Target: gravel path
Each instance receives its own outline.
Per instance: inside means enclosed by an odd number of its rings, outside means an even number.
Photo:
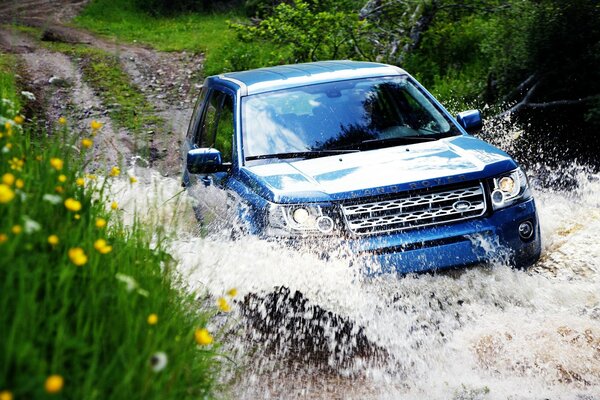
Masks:
[[[27,35],[11,27],[15,24],[42,28],[44,38],[67,43],[87,44],[118,56],[123,70],[128,74],[133,85],[137,86],[165,122],[163,126],[146,133],[148,142],[144,147],[150,148],[150,158],[146,163],[165,175],[176,176],[180,171],[179,148],[189,120],[200,85],[199,79],[203,62],[203,55],[183,52],[160,52],[145,47],[119,43],[95,36],[84,30],[64,25],[81,11],[87,1],[67,0],[27,0],[23,1],[9,0],[0,5],[0,32],[0,50],[19,55],[23,71],[18,71],[24,86],[39,97],[38,103],[44,108],[44,115],[49,124],[48,129],[53,130],[52,122],[62,115],[69,115],[73,126],[79,129],[86,129],[93,118],[105,123],[94,161],[98,167],[103,163],[125,163],[133,158],[133,136],[127,130],[114,127],[107,115],[107,107],[85,82],[77,65],[67,56],[61,53],[49,51]]]

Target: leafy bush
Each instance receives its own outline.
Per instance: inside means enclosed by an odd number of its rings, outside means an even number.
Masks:
[[[215,63],[208,62],[208,71],[225,70],[236,64],[240,69],[257,64],[268,65],[335,59],[364,59],[360,48],[365,45],[362,36],[369,27],[364,21],[359,21],[357,14],[344,7],[345,2],[340,2],[337,7],[326,10],[327,2],[296,0],[293,4],[281,3],[274,8],[272,14],[255,25],[235,23],[230,25],[237,33],[237,41],[228,43],[221,51],[233,50],[235,57],[227,57],[222,60],[240,59],[249,61],[239,61]],[[271,52],[267,54],[261,47],[270,48]],[[239,47],[239,41],[247,44]],[[216,61],[216,57],[209,61]]]
[[[239,71],[287,63],[291,56],[286,48],[278,48],[271,46],[267,46],[254,42],[229,41],[207,55],[204,66],[204,74],[208,76],[226,72]]]

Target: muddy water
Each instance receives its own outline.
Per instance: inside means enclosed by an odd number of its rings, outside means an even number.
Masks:
[[[231,396],[242,398],[506,399],[600,399],[600,246],[596,243],[600,230],[600,176],[579,168],[557,171],[555,182],[570,181],[568,188],[536,185],[535,193],[540,215],[544,249],[542,259],[528,271],[514,270],[504,265],[480,266],[451,272],[402,277],[388,276],[366,279],[351,267],[347,259],[335,257],[325,260],[309,252],[296,251],[249,237],[233,241],[220,234],[201,238],[192,220],[191,203],[180,192],[179,182],[139,168],[134,173],[143,177],[136,189],[125,183],[114,185],[114,195],[126,216],[133,217],[135,208],[140,218],[173,233],[170,249],[190,290],[217,296],[234,286],[240,292],[238,300],[251,293],[264,297],[280,286],[301,292],[308,305],[316,305],[352,322],[352,334],[346,343],[337,339],[331,320],[317,320],[318,331],[329,351],[312,354],[299,341],[291,342],[296,325],[286,323],[286,318],[298,317],[280,305],[284,311],[267,333],[254,331],[242,320],[239,302],[227,320],[216,320],[212,329],[232,328],[236,334],[228,336],[229,352],[239,360],[239,369],[233,366],[225,379],[233,385]],[[372,351],[353,353],[357,336],[367,338]],[[220,193],[210,190],[206,193],[207,203],[223,204]],[[255,296],[255,310],[266,320],[273,317]],[[218,207],[213,220],[227,218]],[[304,309],[304,319],[310,321],[314,314]]]

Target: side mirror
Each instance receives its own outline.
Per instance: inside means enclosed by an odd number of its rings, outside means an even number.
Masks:
[[[200,148],[196,149],[188,150],[186,166],[189,173],[196,174],[207,174],[227,171],[231,165],[227,163],[223,163],[220,151],[212,148]]]
[[[472,134],[478,132],[482,129],[483,125],[481,114],[479,110],[469,110],[458,113],[456,119],[460,126],[464,128],[467,132]]]

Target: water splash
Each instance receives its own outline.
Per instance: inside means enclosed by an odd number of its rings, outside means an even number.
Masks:
[[[235,286],[240,294],[233,320],[237,320],[228,350],[245,366],[240,375],[236,370],[226,377],[234,383],[233,395],[243,398],[328,398],[531,399],[546,398],[585,399],[600,398],[600,247],[595,243],[600,231],[600,176],[580,167],[558,170],[540,166],[530,169],[540,216],[544,249],[541,261],[527,271],[513,270],[502,263],[434,274],[364,278],[346,258],[324,258],[313,252],[300,251],[252,237],[229,240],[227,234],[199,236],[193,210],[198,205],[179,195],[179,182],[145,170],[138,187],[119,181],[111,189],[126,216],[141,215],[153,226],[170,226],[173,237],[169,250],[178,262],[178,270],[187,283],[187,290],[218,296]],[[317,352],[304,339],[318,331],[327,352]],[[256,329],[256,324],[243,318],[244,312],[269,325],[266,331]],[[223,205],[218,193],[207,192],[205,198]],[[214,214],[215,222],[229,217],[220,210]],[[349,335],[338,335],[344,325]]]

